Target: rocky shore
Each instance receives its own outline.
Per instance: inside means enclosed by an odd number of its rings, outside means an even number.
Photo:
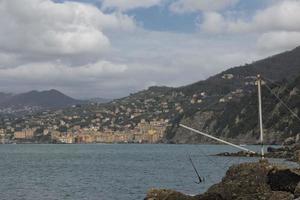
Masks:
[[[266,159],[256,163],[245,163],[231,166],[221,182],[210,187],[206,193],[193,196],[189,196],[175,191],[163,189],[153,189],[149,190],[145,199],[143,200],[255,200],[293,200],[297,199],[300,200],[300,169],[291,169],[277,166],[270,164]]]
[[[300,164],[300,143],[293,143],[295,144],[286,145],[282,147],[278,148],[270,147],[267,148],[267,152],[265,153],[265,157],[268,158],[278,158],[285,159],[290,161],[299,162]],[[239,151],[239,152],[232,153],[226,152],[217,154],[216,156],[223,156],[242,157],[258,157],[262,156],[259,154],[255,154],[243,151]]]

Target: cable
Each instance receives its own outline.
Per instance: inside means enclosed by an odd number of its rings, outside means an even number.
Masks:
[[[264,76],[262,76],[263,79],[267,81],[268,81],[274,85],[278,87],[282,87],[283,86],[279,84],[275,82],[275,81]],[[286,91],[290,93],[293,91],[290,90],[286,88],[288,87],[284,88],[284,91]],[[295,94],[295,95],[300,96],[299,94]]]
[[[275,82],[275,81],[264,76],[261,77],[265,80],[266,80],[279,87],[283,86],[279,84]]]
[[[279,96],[274,93],[270,87],[266,84],[265,85],[266,87],[270,92],[272,94],[278,99],[276,100],[279,100],[282,105],[291,112],[293,116],[299,120],[300,123],[300,117],[286,104]]]

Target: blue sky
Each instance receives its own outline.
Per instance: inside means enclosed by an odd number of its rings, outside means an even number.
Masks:
[[[176,1],[168,0],[159,5],[155,5],[147,8],[139,7],[135,9],[123,11],[130,16],[134,16],[134,17],[146,30],[162,31],[179,32],[190,33],[198,31],[198,29],[195,25],[195,20],[201,20],[201,12],[190,12],[177,14],[170,11],[169,6]],[[243,12],[246,18],[252,16],[257,10],[262,9],[271,4],[269,0],[241,0],[233,6],[223,10],[222,9],[221,13],[231,12],[229,11],[238,12],[236,11]],[[102,4],[101,0],[75,0],[73,1],[85,3],[92,4],[96,6],[101,9]],[[64,2],[64,0],[58,0],[55,2]],[[113,9],[106,11],[107,12],[111,12]]]
[[[109,98],[118,98],[154,85],[163,85],[175,87],[184,85],[201,80],[234,66],[242,65],[274,54],[292,49],[300,45],[300,0],[294,0],[75,0],[2,0],[0,4],[0,91],[17,93],[32,90],[57,89],[73,97],[80,98],[100,97]]]

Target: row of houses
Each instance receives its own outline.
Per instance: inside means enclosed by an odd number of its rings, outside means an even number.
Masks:
[[[43,135],[47,135],[51,136],[52,142],[59,143],[64,143],[68,144],[77,143],[156,143],[161,141],[164,135],[168,122],[163,120],[147,122],[143,120],[132,130],[128,129],[123,131],[112,131],[109,129],[101,131],[92,129],[82,129],[78,128],[70,130],[66,132],[60,132],[56,130],[44,130]],[[24,129],[21,131],[16,131],[14,134],[14,140],[32,140],[36,135],[36,128],[31,128],[29,129]]]

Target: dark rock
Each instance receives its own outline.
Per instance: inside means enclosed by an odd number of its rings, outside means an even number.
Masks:
[[[257,154],[256,154],[248,152],[242,151],[237,152],[231,153],[227,152],[216,154],[218,156],[225,156],[240,157],[256,157],[261,155]]]
[[[284,191],[292,193],[294,192],[297,185],[300,181],[300,175],[295,171],[290,170],[292,169],[285,169],[279,170],[275,168],[269,172],[268,177],[268,183],[273,191]]]
[[[300,182],[299,182],[296,187],[294,191],[295,198],[296,197],[300,197]]]
[[[299,143],[300,141],[300,133],[298,133],[295,138],[295,143]]]
[[[189,196],[170,190],[150,190],[145,200],[284,200],[292,200],[300,195],[300,175],[298,170],[286,169],[279,168],[269,164],[267,160],[262,160],[257,163],[245,163],[233,166],[227,171],[225,176],[220,183],[214,185],[209,188],[208,191],[201,195],[193,196]]]
[[[289,146],[279,147],[281,148],[268,147],[267,149],[267,153],[265,153],[265,157],[268,158],[280,158],[285,159],[296,162],[300,162],[300,144],[297,143]],[[223,156],[242,157],[259,157],[262,155],[258,154],[252,154],[247,152],[241,151],[240,152],[230,153],[226,152],[218,154],[216,155],[219,156]]]
[[[294,153],[294,159],[293,160],[297,162],[300,162],[300,150],[296,150]]]
[[[273,167],[266,162],[262,162],[260,163],[247,163],[239,165],[235,165],[231,167],[227,172],[221,183],[215,185],[210,188],[206,193],[213,193],[221,195],[222,198],[227,200],[232,199],[265,199],[269,198],[272,194],[272,192],[267,184],[267,177],[268,171]]]
[[[285,138],[283,145],[291,145],[295,143],[295,138],[294,137],[290,137],[286,139]]]

